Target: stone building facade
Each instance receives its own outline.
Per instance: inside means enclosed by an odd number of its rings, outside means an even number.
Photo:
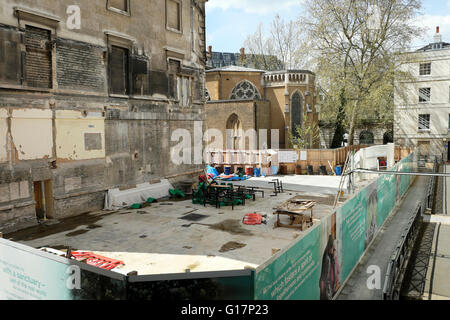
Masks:
[[[398,86],[405,93],[396,92],[395,99],[394,130],[395,144],[410,147],[417,147],[424,157],[437,156],[450,159],[449,143],[450,137],[450,43],[442,41],[438,26],[432,43],[413,53],[411,61],[404,65],[404,70],[413,75],[415,79],[404,81],[398,79]]]
[[[5,232],[36,223],[37,218],[60,218],[103,208],[105,192],[111,188],[128,188],[139,183],[150,182],[166,177],[174,180],[191,178],[202,168],[201,164],[174,165],[170,160],[170,148],[178,142],[171,140],[173,131],[180,128],[193,132],[194,127],[204,126],[204,73],[206,62],[205,35],[205,0],[2,0],[0,12],[0,230]]]
[[[249,129],[254,129],[258,132],[262,129],[266,129],[268,146],[283,149],[292,147],[289,140],[289,132],[296,125],[301,125],[313,123],[318,124],[318,113],[316,109],[316,102],[317,98],[314,73],[306,70],[294,70],[266,72],[266,71],[237,66],[227,66],[206,71],[206,89],[209,100],[206,105],[206,128],[211,129],[240,129],[244,132]],[[319,148],[319,139],[312,141],[312,148]],[[273,135],[274,129],[278,130],[278,135]],[[241,147],[248,148],[246,141]],[[227,137],[227,132],[222,132],[223,137]],[[239,146],[230,146],[236,150]],[[271,141],[277,137],[279,141]],[[237,137],[241,140],[245,137]],[[260,141],[255,144],[260,145]]]
[[[355,134],[353,142],[354,145],[380,145],[394,142],[393,139],[392,125],[382,123],[376,119],[367,119],[362,123],[358,124],[355,128]],[[335,124],[331,122],[327,122],[319,120],[320,134],[320,147],[326,149],[331,148],[335,131]]]

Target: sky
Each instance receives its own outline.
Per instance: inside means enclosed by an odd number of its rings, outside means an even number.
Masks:
[[[267,28],[277,13],[285,20],[295,20],[301,13],[301,4],[302,0],[209,0],[206,4],[206,22],[207,46],[211,45],[214,51],[238,53],[248,35],[254,34],[260,22]],[[422,39],[418,39],[413,43],[413,47],[420,47],[431,42],[437,25],[439,27],[444,41],[450,42],[450,0],[422,0],[423,9],[422,14],[417,20],[417,24],[428,29],[428,31]]]

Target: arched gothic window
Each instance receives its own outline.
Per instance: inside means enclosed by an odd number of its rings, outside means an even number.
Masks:
[[[261,97],[256,87],[250,82],[246,80],[244,80],[240,82],[234,87],[230,96],[230,100],[246,100],[261,99]]]
[[[228,118],[226,126],[227,130],[231,130],[231,149],[237,149],[239,145],[241,134],[241,125],[238,116],[234,113]]]
[[[295,92],[292,96],[291,101],[291,124],[292,128],[291,129],[293,134],[296,135],[296,127],[299,126],[301,127],[303,123],[303,100],[301,95],[299,92]]]

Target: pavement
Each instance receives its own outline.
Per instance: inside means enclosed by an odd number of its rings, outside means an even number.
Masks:
[[[450,211],[450,178],[442,178],[442,182],[441,186],[442,190],[442,204],[438,207],[442,208],[442,212],[426,218],[427,222],[436,224],[436,228],[434,234],[432,249],[429,259],[428,268],[426,276],[425,291],[424,289],[423,299],[428,300],[450,300],[450,215],[448,214]],[[446,164],[443,168],[443,171],[449,173],[450,171],[450,165]]]
[[[427,272],[424,294],[422,299],[427,300],[450,300],[450,243],[450,219],[444,222],[438,222],[434,235],[433,244],[433,248],[430,256],[429,265]]]
[[[403,231],[407,225],[417,206],[418,200],[423,198],[423,191],[427,188],[429,177],[418,176],[401,202],[397,205],[394,212],[387,220],[377,235],[371,246],[369,248],[337,297],[338,300],[382,300],[382,290],[387,269],[390,258],[396,247]],[[367,286],[367,280],[370,275],[367,273],[368,267],[373,265],[378,266],[381,272],[381,280],[379,289],[369,289]]]
[[[450,177],[446,177],[445,179],[444,188],[445,199],[444,204],[445,211],[443,213],[447,215],[450,213]],[[444,169],[446,173],[450,173],[450,165],[446,164],[448,165],[445,165]]]

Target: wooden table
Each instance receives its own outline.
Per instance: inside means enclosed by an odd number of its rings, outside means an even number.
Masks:
[[[274,213],[277,214],[277,219],[275,223],[274,228],[280,227],[293,228],[298,228],[302,231],[313,225],[313,207],[315,206],[316,202],[309,200],[302,200],[294,199],[287,201],[278,207]],[[290,220],[290,224],[284,224],[280,222],[280,215],[285,215],[289,216]],[[306,215],[305,212],[310,209],[310,216]]]

